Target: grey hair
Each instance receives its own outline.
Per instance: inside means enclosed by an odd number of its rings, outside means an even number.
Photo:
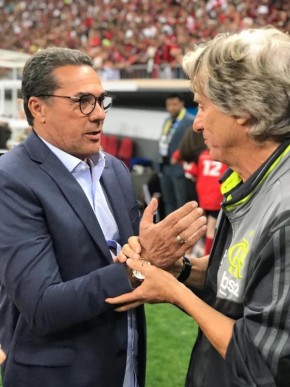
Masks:
[[[54,75],[54,70],[59,67],[69,65],[77,65],[75,66],[87,65],[93,68],[93,61],[89,56],[77,50],[57,47],[51,47],[37,52],[30,58],[29,58],[24,67],[22,81],[22,94],[24,109],[28,123],[33,126],[33,117],[28,107],[28,101],[31,96],[37,96],[51,94],[59,87],[58,81]]]
[[[262,142],[270,139],[280,141],[290,135],[290,36],[272,27],[265,28],[244,30],[237,34],[220,34],[208,43],[196,46],[195,50],[185,55],[182,65],[191,82],[191,87],[193,91],[205,96],[223,112],[231,116],[250,117],[251,135],[255,141]]]

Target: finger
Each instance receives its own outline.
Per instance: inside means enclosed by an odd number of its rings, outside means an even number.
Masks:
[[[203,209],[199,207],[194,207],[196,208],[192,208],[192,210],[182,217],[179,218],[176,223],[176,227],[182,229],[180,230],[185,229],[191,226],[196,220],[200,219],[203,215]],[[206,221],[206,217],[204,217],[205,219],[205,223]]]
[[[135,252],[135,250],[131,248],[131,247],[127,242],[122,248],[122,254],[126,256],[128,258],[136,259],[140,259],[140,254],[141,250],[139,253]],[[134,242],[135,244],[137,243],[135,242]],[[136,246],[135,247],[136,249]]]
[[[179,257],[185,255],[186,255],[187,251],[191,248],[205,235],[206,231],[206,226],[204,226],[202,227],[196,231],[189,237],[186,240],[183,244],[179,246],[176,252],[178,254],[175,256]],[[163,266],[159,264],[158,266],[163,267]]]
[[[205,224],[198,229],[193,232],[187,239],[187,243],[191,244],[194,243],[195,243],[206,233],[207,229],[207,225]]]
[[[112,298],[107,298],[105,301],[110,304],[125,304],[133,302],[137,302],[135,301],[139,298],[137,296],[136,298],[135,292],[131,292]]]
[[[139,241],[139,237],[137,236],[133,236],[128,239],[128,244],[133,251],[139,254],[141,253],[141,245]]]
[[[122,312],[130,310],[144,304],[145,303],[139,302],[132,302],[134,303],[129,303],[120,307],[119,307],[115,309],[114,310],[118,312]]]
[[[198,235],[202,236],[206,230],[207,228],[206,223],[207,225],[207,219],[205,216],[201,215],[203,211],[202,209],[198,208],[195,213],[196,214],[193,214],[191,219],[183,219],[178,222],[175,229],[176,233],[175,236],[180,235],[181,238],[186,242],[190,243],[191,239]]]
[[[152,199],[145,209],[143,213],[141,222],[142,226],[142,227],[146,227],[151,224],[152,224],[154,219],[154,215],[158,208],[158,201],[157,199],[153,197]]]
[[[120,251],[117,256],[116,255],[113,259],[114,262],[118,262],[125,263],[127,259],[127,256],[121,251]]]
[[[167,216],[163,221],[164,223],[166,222],[170,224],[175,224],[179,222],[179,221],[183,219],[187,219],[193,215],[195,215],[195,212],[198,207],[198,206],[197,202],[193,201],[187,203],[178,209],[168,215]]]
[[[151,266],[150,265],[148,261],[147,262],[144,260],[143,259],[137,260],[129,258],[128,258],[126,262],[127,266],[128,266],[132,269],[135,269],[139,271],[143,274],[146,275],[147,272],[148,274],[147,268]]]

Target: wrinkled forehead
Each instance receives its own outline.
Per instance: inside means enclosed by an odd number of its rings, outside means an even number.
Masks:
[[[54,71],[54,76],[58,84],[58,88],[69,92],[76,93],[82,92],[83,93],[87,93],[98,94],[104,92],[99,76],[93,68],[87,65],[69,65],[65,66],[57,67]]]

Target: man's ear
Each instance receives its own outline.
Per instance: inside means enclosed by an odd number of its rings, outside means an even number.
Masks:
[[[247,114],[243,116],[237,116],[236,118],[238,125],[243,126],[248,126],[250,122],[251,117],[249,117],[251,116]]]
[[[45,105],[43,101],[37,97],[31,96],[28,102],[28,107],[35,120],[36,120],[41,123],[44,124],[46,120],[45,115]]]

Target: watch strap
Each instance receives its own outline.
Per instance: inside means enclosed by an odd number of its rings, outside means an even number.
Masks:
[[[177,278],[178,281],[183,283],[184,282],[187,280],[191,272],[192,265],[190,261],[187,257],[183,256],[183,264],[181,272]]]

